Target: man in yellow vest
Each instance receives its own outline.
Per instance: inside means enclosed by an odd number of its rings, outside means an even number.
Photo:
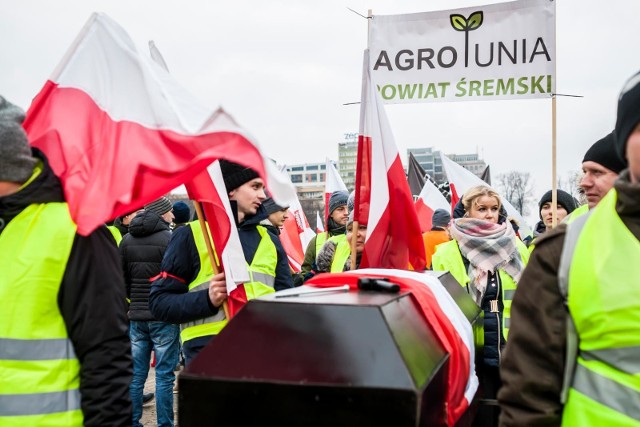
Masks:
[[[153,282],[149,303],[152,315],[162,321],[181,324],[181,339],[187,365],[198,353],[228,323],[221,306],[227,297],[224,272],[214,276],[200,225],[195,221],[175,231],[165,253],[161,267],[161,278]],[[286,254],[278,238],[258,223],[268,217],[262,203],[265,199],[264,183],[255,170],[221,159],[220,165],[227,192],[233,209],[237,212],[238,232],[252,281],[244,286],[248,300],[264,294],[293,287],[291,275]]]
[[[21,126],[25,114],[0,96],[0,301],[0,426],[131,426],[131,406],[129,392],[132,370],[123,274],[118,254],[111,235],[104,226],[86,236],[78,235],[65,200],[60,182],[51,169],[43,152],[29,147],[26,134]]]
[[[334,192],[330,195],[329,202],[327,224],[327,231],[319,234],[311,239],[306,249],[303,263],[301,267],[301,271],[295,278],[295,285],[298,286],[315,274],[314,267],[317,260],[317,256],[324,243],[332,237],[337,237],[339,241],[346,239],[346,231],[345,229],[349,213],[348,202],[350,195],[345,191],[339,190]]]
[[[620,95],[615,130],[615,149],[618,155],[628,163],[628,169],[621,173],[610,192],[590,212],[568,225],[562,225],[541,237],[521,280],[512,304],[512,326],[501,369],[503,385],[498,397],[502,408],[501,426],[555,425],[578,426],[640,426],[640,242],[640,72],[626,83]]]

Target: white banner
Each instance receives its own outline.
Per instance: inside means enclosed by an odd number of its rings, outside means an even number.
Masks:
[[[408,103],[537,98],[549,98],[555,91],[555,0],[521,0],[512,2],[452,10],[399,15],[374,15],[371,21],[369,38],[373,76],[385,103]]]

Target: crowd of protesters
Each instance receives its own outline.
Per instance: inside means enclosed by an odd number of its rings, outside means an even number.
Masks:
[[[76,233],[60,183],[42,152],[30,146],[21,124],[25,113],[0,96],[0,294],[4,302],[0,318],[0,425],[112,426],[141,425],[143,391],[153,352],[155,356],[157,425],[174,426],[173,399],[175,372],[183,353],[187,366],[229,321],[223,306],[228,297],[225,273],[215,271],[206,246],[206,225],[193,218],[188,204],[160,198],[85,236]],[[423,235],[429,269],[449,272],[465,288],[482,313],[484,350],[476,368],[485,401],[496,402],[480,408],[474,425],[640,425],[640,387],[640,294],[638,288],[640,245],[640,73],[627,81],[619,97],[615,130],[597,142],[584,154],[580,187],[588,202],[581,206],[570,194],[558,189],[555,208],[551,190],[542,195],[538,204],[540,220],[526,246],[505,214],[500,196],[487,185],[468,189],[452,213],[439,209],[432,216],[433,229]],[[316,274],[340,272],[359,267],[367,232],[367,224],[354,222],[352,198],[344,190],[332,193],[328,202],[327,231],[317,235],[307,247],[301,271],[293,274],[278,236],[289,211],[267,196],[263,179],[252,169],[221,159],[221,170],[251,281],[244,284],[248,300],[303,284]]]

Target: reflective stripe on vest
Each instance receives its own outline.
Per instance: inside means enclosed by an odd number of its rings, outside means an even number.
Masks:
[[[198,220],[188,223],[191,230],[199,257],[200,267],[197,277],[188,285],[189,292],[197,292],[209,288],[210,281],[214,274],[202,232],[202,228]],[[216,315],[180,324],[181,331],[180,338],[183,343],[192,339],[204,336],[217,335],[228,322],[221,306]]]
[[[454,277],[463,287],[467,287],[470,281],[468,273],[465,269],[463,259],[456,239],[438,245],[432,260],[432,270],[449,271]],[[501,283],[501,295],[504,307],[502,319],[502,325],[503,337],[507,338],[510,326],[510,312],[512,300],[517,286],[511,277],[507,273],[502,270],[498,270]],[[522,258],[523,264],[526,265],[529,258],[529,252],[525,246],[518,238],[515,243]]]
[[[79,381],[80,365],[68,336],[66,326],[57,303],[60,287],[77,230],[65,203],[31,204],[7,225],[0,237],[0,299],[9,309],[3,310],[0,320],[0,408],[0,426],[35,425],[60,426],[80,426],[84,423],[80,404]]]
[[[276,274],[277,256],[277,250],[267,230],[263,227],[256,227],[261,237],[261,240],[256,250],[251,265],[248,266],[251,282],[244,284],[244,289],[247,296],[247,301],[270,293],[275,292],[274,287]]]
[[[345,265],[349,259],[351,254],[351,250],[350,245],[346,238],[346,235],[338,235],[340,236],[335,236],[328,240],[334,241],[336,243],[336,247],[330,270],[333,273],[339,273],[344,271]]]
[[[120,231],[117,227],[112,225],[113,226],[107,226],[107,229],[110,231],[114,238],[116,242],[117,246],[119,246],[122,240],[122,235]]]
[[[575,369],[563,414],[563,425],[573,426],[628,425],[640,426],[640,353],[640,294],[637,290],[637,279],[640,275],[640,263],[628,261],[640,259],[640,243],[625,225],[615,211],[616,193],[613,189],[605,196],[584,221],[576,221],[569,226],[561,259],[565,260],[569,256],[567,302],[570,315],[573,320],[579,343]],[[565,249],[574,247],[573,254],[565,254]],[[561,277],[566,268],[566,261],[560,271]]]

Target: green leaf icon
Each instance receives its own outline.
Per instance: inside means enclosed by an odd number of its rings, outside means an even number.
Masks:
[[[467,21],[464,17],[464,16],[457,14],[451,14],[450,17],[450,21],[453,28],[458,31],[466,31],[467,27]]]
[[[469,31],[470,30],[474,30],[478,28],[482,25],[483,19],[483,13],[482,11],[478,11],[473,13],[469,16],[469,17],[467,22]]]

